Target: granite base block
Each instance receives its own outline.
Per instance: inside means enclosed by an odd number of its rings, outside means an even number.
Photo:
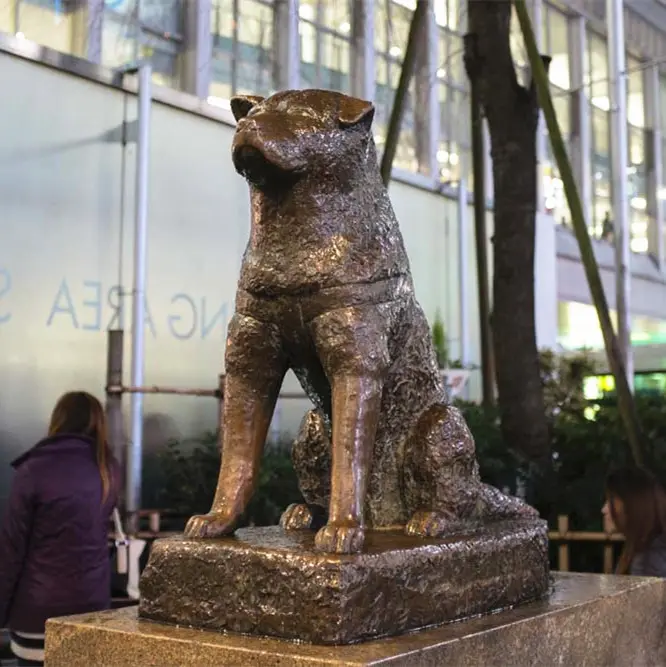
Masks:
[[[440,667],[447,665],[458,667],[554,667],[558,665],[582,667],[649,667],[666,664],[666,580],[595,575],[555,574],[550,598],[502,612],[407,635],[345,646],[317,646],[280,640],[180,628],[139,620],[136,607],[48,621],[46,633],[46,667],[209,667]]]
[[[244,529],[233,538],[210,541],[171,538],[156,542],[141,581],[140,618],[159,622],[202,629],[278,637],[320,644],[344,644],[407,632],[509,607],[540,598],[548,592],[547,525],[538,519],[497,523],[442,539],[423,540],[406,536],[401,532],[370,532],[364,554],[334,555],[315,552],[312,532],[285,533],[280,527]]]

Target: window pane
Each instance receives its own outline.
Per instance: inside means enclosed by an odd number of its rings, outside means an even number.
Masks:
[[[643,80],[644,71],[640,62],[632,58],[627,58],[627,69],[628,73],[627,80],[627,117],[630,124],[636,127],[645,127],[644,91]]]
[[[388,5],[390,0],[375,0],[374,24],[374,41],[375,49],[380,53],[388,53],[389,48],[388,37]]]
[[[377,81],[376,96],[375,137],[380,154],[383,150],[387,124],[400,74],[401,64],[406,46],[415,0],[375,0],[375,36]],[[421,76],[417,76],[411,83],[394,163],[395,167],[415,171],[419,170],[418,156],[420,143],[424,140],[423,128],[418,127],[415,116],[415,102],[417,98],[415,92],[416,81],[422,81]]]
[[[314,24],[301,20],[299,23],[299,31],[301,50],[301,62],[316,65],[317,43],[317,30]]]
[[[336,0],[332,2],[329,0],[320,0],[321,24],[333,30],[346,34],[350,33],[352,16],[351,15],[351,8],[349,0]]]
[[[593,173],[593,218],[590,232],[598,238],[603,237],[604,221],[612,220],[610,153],[609,145],[610,133],[608,112],[595,108],[592,114],[592,120],[593,130],[592,134],[593,144],[592,167]]]
[[[248,45],[258,46],[271,52],[273,44],[273,12],[272,8],[254,0],[243,0],[239,5],[238,36],[239,41]]]
[[[54,3],[48,0],[34,0],[30,2],[23,0],[19,3],[18,18],[18,33],[28,40],[63,53],[74,54],[75,23],[74,19],[75,11],[56,11]],[[13,4],[5,0],[4,4]],[[13,25],[9,31],[14,32]]]
[[[318,13],[318,4],[317,0],[300,0],[298,8],[299,14],[300,19],[314,23],[317,19]]]
[[[12,2],[0,2],[0,31],[5,33],[14,34],[15,30],[15,4]]]
[[[322,78],[321,84],[324,88],[345,91],[349,88],[348,76],[349,72],[350,56],[350,46],[347,40],[332,34],[326,33],[322,33],[320,37],[320,43]]]
[[[146,25],[152,29],[169,35],[180,34],[182,30],[182,5],[181,0],[139,0],[139,18],[142,24]]]
[[[592,33],[588,33],[588,52],[586,60],[585,75],[585,81],[589,99],[594,106],[605,111],[610,110],[609,93],[607,48],[606,42],[603,39]]]
[[[212,3],[211,12],[211,30],[212,48],[210,96],[227,100],[234,94],[233,85],[233,39],[235,22],[233,12],[233,0],[216,0]]]
[[[175,46],[163,40],[143,34],[139,50],[139,58],[150,60],[153,70],[152,79],[158,85],[176,88],[178,83],[177,54]]]
[[[121,17],[117,18],[108,13],[104,18],[102,33],[102,64],[112,68],[117,67],[137,59],[138,55],[138,29],[136,24]]]
[[[169,38],[180,33],[181,9],[181,0],[165,0],[162,4],[156,0],[105,0],[105,10],[102,31],[102,65],[115,67],[137,59],[150,60],[153,70],[153,81],[159,85],[177,88],[179,83],[178,60],[180,49],[180,43]],[[152,29],[161,34],[153,34]],[[142,25],[151,30],[142,29]]]
[[[415,100],[414,81],[412,81],[405,103],[405,109],[394,162],[394,167],[413,172],[418,172],[419,166],[417,155],[416,129],[415,118]]]
[[[272,78],[272,64],[270,52],[262,49],[253,49],[250,55],[249,48],[242,45],[240,60],[237,66],[237,74],[238,80],[236,92],[242,94],[260,94],[267,95],[274,92]],[[249,56],[245,59],[242,54],[247,51]],[[250,60],[249,55],[253,56],[255,60]]]
[[[212,4],[211,11],[211,32],[213,40],[213,47],[221,46],[225,42],[219,38],[232,38],[235,23],[233,13],[233,0],[217,0]]]
[[[568,224],[571,220],[571,215],[567,203],[559,170],[555,162],[549,137],[545,143],[545,152],[543,168],[543,185],[544,207],[554,218],[557,223]],[[568,92],[555,86],[551,86],[552,90],[553,101],[558,121],[568,151],[570,144],[570,101]]]
[[[410,2],[399,3],[393,0],[375,0],[375,46],[378,51],[388,54],[395,58],[402,59],[407,42],[412,12],[409,8]]]
[[[377,54],[376,59],[377,83],[375,93],[375,104],[376,108],[375,121],[375,133],[379,136],[379,141],[383,141],[387,125],[395,91],[391,81],[394,79],[394,72],[399,66],[392,62],[383,55]]]
[[[564,139],[568,142],[571,133],[570,114],[570,102],[569,95],[571,94],[564,90],[551,86],[552,91],[553,103],[556,112],[556,116]]]
[[[628,193],[630,206],[631,248],[634,252],[648,252],[648,228],[649,220],[647,212],[646,181],[645,154],[645,139],[644,130],[629,126],[629,161],[630,165],[628,169]]]
[[[510,39],[510,47],[516,70],[518,81],[525,86],[529,85],[529,70],[526,49],[515,9],[512,5],[511,10]]]
[[[464,68],[463,51],[463,41],[462,37],[446,30],[439,30],[437,72],[437,79],[444,80],[465,87],[468,83]]]
[[[442,27],[447,28],[452,31],[459,29],[460,10],[461,0],[434,0],[434,11],[437,24]]]
[[[548,52],[552,59],[549,69],[549,78],[552,83],[562,89],[568,90],[570,86],[569,48],[568,31],[568,21],[566,16],[553,8],[549,8],[547,13],[548,15]]]
[[[209,90],[208,102],[218,102],[221,100],[229,100],[234,93],[232,83],[232,61],[231,52],[219,51],[221,52],[215,53],[211,64],[212,70],[212,78]],[[210,99],[212,98],[218,98],[218,100]]]
[[[526,50],[522,33],[515,9],[512,5],[511,11],[510,42],[511,51],[515,65],[519,68],[527,67],[527,57]]]
[[[440,142],[437,153],[439,175],[442,182],[454,184],[459,181],[462,170],[469,171],[470,167],[469,155],[471,142],[469,96],[464,92],[447,85],[439,83],[440,115]],[[472,183],[468,181],[468,188],[471,189]]]
[[[244,0],[238,3],[238,20],[233,19],[233,0],[215,0],[211,20],[211,30],[213,38],[212,69],[212,78],[209,95],[226,99],[236,93],[269,95],[273,90],[273,11],[271,6],[257,0]]]

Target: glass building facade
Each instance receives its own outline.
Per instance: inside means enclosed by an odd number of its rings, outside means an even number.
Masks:
[[[312,87],[333,89],[375,100],[376,108],[375,138],[381,153],[416,0],[130,0],[7,0],[0,4],[0,31],[113,68],[137,59],[151,59],[156,84],[197,95],[223,107],[234,93],[268,94],[285,87]],[[541,51],[552,56],[549,75],[557,115],[575,167],[592,236],[609,242],[613,220],[608,56],[607,40],[599,17],[583,17],[565,3],[531,0]],[[420,47],[394,166],[406,175],[412,173],[426,185],[452,194],[463,176],[472,190],[468,84],[463,63],[463,38],[466,12],[464,0],[430,0],[427,38]],[[627,178],[630,201],[631,245],[633,252],[659,254],[655,243],[663,244],[665,235],[655,231],[663,222],[666,164],[666,70],[661,59],[647,47],[656,39],[631,42],[628,35],[626,61],[628,144]],[[541,209],[561,224],[571,223],[559,173],[546,136],[540,143]],[[527,84],[530,76],[520,33],[514,16],[511,44],[519,79]]]

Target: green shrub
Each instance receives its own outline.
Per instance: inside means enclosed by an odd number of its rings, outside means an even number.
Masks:
[[[447,338],[444,324],[439,311],[437,311],[432,328],[432,340],[436,355],[439,368],[447,368],[449,365],[449,351]]]
[[[579,530],[600,530],[605,476],[611,467],[630,462],[629,450],[617,405],[611,398],[593,406],[583,398],[582,379],[594,370],[584,354],[561,359],[548,352],[542,354],[542,374],[552,437],[552,468],[546,472],[535,469],[502,440],[498,413],[470,402],[457,402],[475,438],[481,475],[484,481],[515,494],[519,486],[529,501],[553,527],[559,514],[569,515],[572,528]],[[166,449],[144,468],[144,504],[169,509],[184,517],[208,511],[215,489],[220,461],[216,434],[207,433],[193,441],[169,443]],[[290,503],[303,502],[289,455],[291,443],[287,437],[267,446],[256,491],[243,520],[243,524],[272,525],[277,523],[281,513]],[[666,481],[666,398],[662,396],[637,396],[635,400],[644,431],[646,462],[657,475]],[[572,564],[582,569],[596,569],[602,551],[593,544],[589,551],[592,555]]]
[[[629,462],[629,451],[617,406],[611,401],[598,406],[593,420],[586,418],[583,411],[563,411],[553,418],[552,439],[553,468],[546,480],[502,440],[497,411],[488,413],[474,403],[458,402],[475,439],[482,478],[492,485],[515,492],[519,482],[525,484],[529,501],[539,509],[544,517],[554,522],[558,514],[568,514],[576,528],[583,530],[599,528],[604,480],[609,468]],[[213,496],[219,469],[219,455],[215,434],[207,433],[194,441],[169,443],[165,451],[145,467],[150,473],[144,480],[144,505],[147,496],[151,498],[149,505],[168,508],[183,516],[208,511]],[[277,521],[282,510],[289,504],[301,500],[289,453],[290,441],[285,438],[266,447],[257,489],[247,513],[246,521],[259,525],[269,525]],[[666,480],[666,400],[650,397],[637,397],[637,406],[644,429],[648,465],[662,478]]]
[[[540,363],[541,377],[544,393],[544,401],[547,413],[551,419],[563,413],[581,415],[587,406],[587,402],[584,396],[583,383],[585,377],[595,374],[596,365],[593,359],[584,351],[563,355],[559,355],[551,350],[541,350],[540,355]]]
[[[206,433],[199,438],[181,443],[172,440],[163,452],[152,462],[152,473],[147,480],[144,474],[144,505],[148,496],[155,499],[153,506],[167,509],[182,517],[207,512],[210,508],[217,482],[220,460],[217,435],[213,433]],[[279,520],[281,513],[290,503],[302,501],[289,453],[290,441],[283,439],[275,443],[269,443],[266,448],[261,466],[257,488],[240,525],[275,525]]]

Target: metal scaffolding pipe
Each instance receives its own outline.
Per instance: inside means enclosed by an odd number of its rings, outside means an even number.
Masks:
[[[608,28],[608,60],[610,81],[612,187],[612,198],[616,267],[616,300],[618,339],[621,355],[630,389],[633,389],[634,365],[631,345],[630,264],[630,247],[631,235],[627,184],[628,152],[626,69],[623,6],[622,0],[607,0],[606,9]]]
[[[110,387],[110,390],[120,393],[137,394],[148,394],[175,395],[199,397],[221,398],[217,389],[190,389],[171,387],[152,385],[146,385],[144,386],[116,386]]]
[[[134,279],[133,291],[131,385],[137,387],[143,385],[144,371],[147,253],[148,199],[151,105],[152,99],[152,66],[146,62],[138,66],[138,126],[135,195]],[[136,512],[140,509],[141,501],[143,432],[143,393],[132,393],[130,408],[130,435],[126,465],[126,511],[130,519],[130,533],[136,532]]]
[[[120,330],[108,330],[107,335],[107,361],[106,384],[106,408],[108,437],[109,443],[118,461],[122,461],[125,454],[125,444],[123,434],[122,405],[122,397],[121,393],[113,391],[113,387],[123,384],[123,366],[124,332]]]
[[[154,385],[132,386],[124,386],[119,384],[115,384],[107,386],[107,393],[110,395],[115,395],[119,396],[125,393],[134,395],[139,394],[168,395],[172,395],[215,398],[221,400],[224,398],[224,375],[220,375],[219,388],[215,389],[193,388],[183,388]],[[306,393],[291,392],[284,392],[279,395],[279,399],[307,399]]]

